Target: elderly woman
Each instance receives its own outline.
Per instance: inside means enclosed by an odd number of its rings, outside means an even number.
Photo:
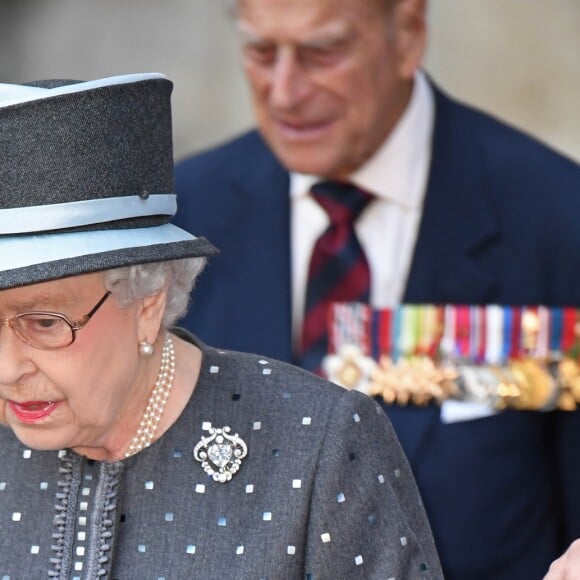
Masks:
[[[0,424],[0,579],[60,578],[202,578],[206,579],[441,578],[441,573],[429,527],[411,473],[386,417],[369,397],[335,387],[299,369],[259,356],[217,350],[173,327],[186,308],[193,283],[214,247],[168,223],[176,208],[172,187],[170,82],[159,74],[125,76],[84,83],[65,81],[0,87]]]

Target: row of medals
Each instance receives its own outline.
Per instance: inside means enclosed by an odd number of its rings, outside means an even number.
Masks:
[[[500,411],[509,408],[523,410],[575,410],[580,402],[580,370],[577,363],[569,357],[557,361],[543,362],[529,358],[510,361],[507,365],[475,365],[462,362],[443,361],[437,364],[429,357],[412,357],[395,363],[387,356],[382,356],[363,390],[370,396],[381,396],[387,403],[424,405],[432,402],[440,404],[447,399],[471,401],[487,405]],[[356,365],[346,364],[343,369],[342,378],[347,388],[357,380],[360,370]]]
[[[401,358],[395,362],[388,354],[382,354],[376,362],[366,356],[357,345],[343,344],[337,353],[326,357],[322,367],[329,379],[346,388],[360,390],[371,396],[381,396],[388,404],[413,405],[439,404],[448,399],[475,402],[497,410],[513,409],[522,410],[575,410],[580,403],[580,367],[576,358],[555,352],[543,358],[524,356],[512,359],[501,365],[477,364],[470,360],[446,356],[438,357],[412,355]],[[522,318],[523,339],[532,342],[538,331],[538,319],[530,314]]]

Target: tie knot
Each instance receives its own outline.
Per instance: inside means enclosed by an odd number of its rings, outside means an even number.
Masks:
[[[371,200],[374,197],[369,193],[348,182],[336,182],[326,181],[314,184],[311,190],[312,195],[328,214],[330,220],[333,225],[346,224],[352,224]]]

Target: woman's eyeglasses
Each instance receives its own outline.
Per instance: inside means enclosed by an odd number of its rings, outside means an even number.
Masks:
[[[10,327],[23,342],[36,349],[49,350],[63,348],[73,343],[76,337],[76,332],[84,327],[109,297],[111,291],[107,291],[90,312],[77,321],[72,321],[63,314],[51,312],[35,311],[21,313],[9,318],[0,319],[0,327]]]

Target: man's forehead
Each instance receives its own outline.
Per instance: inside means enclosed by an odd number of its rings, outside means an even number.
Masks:
[[[320,24],[307,27],[294,27],[288,24],[272,27],[265,27],[251,21],[240,18],[237,22],[237,26],[240,36],[247,41],[266,41],[285,42],[289,41],[298,43],[311,44],[322,43],[348,37],[351,32],[353,27],[351,23],[345,20],[335,19]]]
[[[346,35],[359,23],[366,18],[374,18],[376,13],[371,7],[375,6],[374,0],[238,0],[237,5],[236,18],[239,30],[244,37],[253,38],[269,38],[279,40],[286,38],[299,41],[305,41],[327,37],[332,38]]]

